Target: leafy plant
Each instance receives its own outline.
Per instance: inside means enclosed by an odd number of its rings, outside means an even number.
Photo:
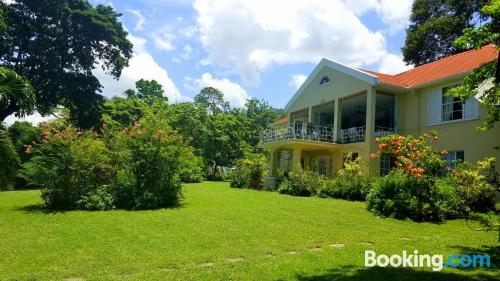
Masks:
[[[0,128],[0,190],[5,189],[9,183],[13,180],[16,174],[18,163],[19,165],[19,158],[17,154],[10,138],[6,131]]]
[[[347,155],[343,168],[339,170],[335,178],[328,180],[324,192],[327,195],[336,198],[351,200],[358,200],[363,201],[370,189],[369,177],[362,171],[364,163],[363,159],[359,158],[359,157],[353,161],[351,155]]]
[[[304,170],[300,168],[296,168],[289,172],[287,177],[285,177],[278,188],[278,192],[291,195],[298,196],[313,196],[319,194],[320,191],[325,189],[326,181],[327,183],[326,177],[312,171],[308,170]]]
[[[266,159],[263,155],[259,154],[248,154],[247,157],[249,158],[241,159],[237,162],[236,166],[229,176],[230,182],[231,187],[242,188],[249,188],[258,189],[262,188],[263,178],[266,173]]]

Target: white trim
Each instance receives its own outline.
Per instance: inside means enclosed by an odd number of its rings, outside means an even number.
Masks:
[[[347,66],[337,62],[331,61],[327,59],[323,58],[314,69],[308,77],[285,106],[285,111],[289,111],[290,107],[296,100],[300,95],[309,85],[323,68],[324,67],[328,67],[332,69],[343,73],[358,79],[366,82],[372,86],[377,86],[379,83],[379,78],[376,76],[358,69]]]

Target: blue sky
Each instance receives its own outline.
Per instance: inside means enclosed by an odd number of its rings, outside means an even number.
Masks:
[[[409,68],[402,62],[400,50],[403,44],[412,0],[391,1],[387,0],[299,0],[295,1],[225,0],[94,0],[91,2],[111,5],[123,15],[121,19],[130,35],[129,39],[134,43],[134,57],[118,82],[98,71],[94,72],[104,86],[103,93],[107,96],[120,95],[124,90],[133,86],[133,82],[141,78],[158,80],[164,87],[170,100],[191,100],[204,86],[214,86],[223,91],[228,101],[234,106],[242,106],[248,97],[257,97],[265,100],[275,107],[282,108],[321,58],[326,58],[357,67],[390,73],[396,73]]]

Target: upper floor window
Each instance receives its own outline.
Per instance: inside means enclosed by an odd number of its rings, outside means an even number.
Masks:
[[[322,85],[327,83],[330,82],[330,78],[329,77],[325,75],[326,76],[323,76],[320,80],[319,85]]]
[[[464,119],[464,102],[457,97],[447,96],[446,93],[455,86],[451,87],[447,87],[443,88],[442,93],[442,108],[441,113],[442,111],[441,121],[446,121],[459,120]]]

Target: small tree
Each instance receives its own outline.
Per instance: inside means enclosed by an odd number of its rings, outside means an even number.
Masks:
[[[446,170],[446,162],[442,156],[447,154],[446,149],[440,153],[435,152],[429,142],[430,141],[437,141],[438,137],[435,132],[431,132],[431,134],[426,133],[417,138],[410,135],[408,136],[403,136],[395,134],[382,137],[375,140],[378,145],[378,150],[377,154],[372,154],[370,158],[374,159],[383,154],[389,155],[396,159],[395,162],[396,168],[403,170],[407,174],[422,180],[424,175],[436,176],[445,168]]]

